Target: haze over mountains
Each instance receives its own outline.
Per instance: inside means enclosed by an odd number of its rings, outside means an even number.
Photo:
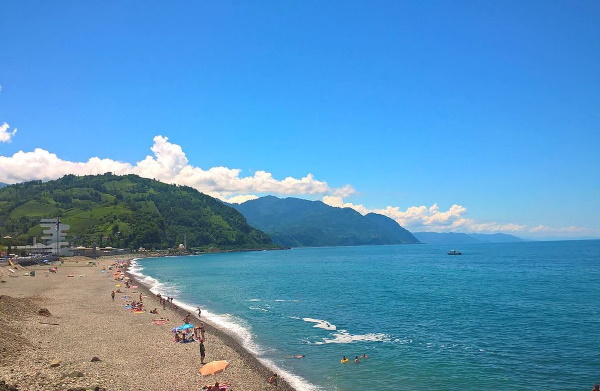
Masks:
[[[261,198],[231,205],[245,216],[249,224],[267,233],[275,243],[284,246],[296,247],[309,246],[338,246],[361,245],[403,244],[419,243],[418,239],[392,219],[382,215],[371,213],[364,216],[350,208],[337,208],[329,206],[320,201],[312,201],[295,198],[286,198],[282,199],[272,196],[267,196]]]
[[[446,233],[426,232],[414,232],[413,235],[421,242],[427,244],[459,244],[482,243],[497,243],[520,242],[525,241],[518,237],[511,235],[499,233],[491,234],[463,233],[456,233],[450,232]]]

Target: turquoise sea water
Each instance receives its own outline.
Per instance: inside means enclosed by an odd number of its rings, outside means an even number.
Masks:
[[[131,268],[155,291],[176,297],[175,301],[193,308],[201,306],[204,316],[235,334],[245,346],[300,390],[482,390],[531,390],[540,388],[562,390],[587,390],[600,381],[600,241],[566,241],[465,245],[460,247],[462,256],[447,256],[447,246],[419,245],[316,248],[147,259],[141,260]],[[340,364],[342,355],[352,358],[364,354],[370,356],[359,363]],[[292,357],[299,354],[306,355],[301,360]]]

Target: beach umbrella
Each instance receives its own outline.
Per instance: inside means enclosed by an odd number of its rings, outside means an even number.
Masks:
[[[194,325],[189,323],[178,327],[177,329],[178,331],[194,328]]]
[[[219,373],[225,370],[229,365],[228,361],[222,360],[218,360],[220,361],[212,361],[206,364],[202,367],[200,368],[200,372],[203,376],[212,375]]]

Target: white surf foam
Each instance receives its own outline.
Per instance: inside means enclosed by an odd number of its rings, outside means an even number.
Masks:
[[[336,326],[324,320],[308,318],[303,318],[302,320],[306,322],[316,323],[313,327],[317,328],[321,328],[327,330],[336,330]]]
[[[144,275],[140,272],[144,269],[143,268],[136,260],[131,260],[133,261],[130,261],[129,267],[127,271],[131,274],[137,277],[138,276],[142,276]]]
[[[266,312],[270,312],[268,311],[270,310],[262,308],[258,307],[249,307],[249,309],[254,310]]]
[[[340,344],[348,344],[358,342],[388,342],[392,339],[387,334],[379,333],[370,333],[362,335],[354,335],[350,334],[347,330],[339,330],[338,332],[332,334],[333,338],[323,338],[323,342],[315,342],[314,345],[319,345],[335,343]]]
[[[256,357],[260,363],[274,373],[278,373],[280,378],[282,378],[296,390],[309,391],[319,391],[322,389],[299,376],[280,367],[273,361],[262,357],[264,350],[253,339],[251,328],[244,320],[231,314],[218,314],[214,313],[207,308],[202,307],[202,319],[225,332],[239,342],[243,348]],[[175,296],[175,292],[179,292],[178,286],[172,285],[168,285],[150,276],[147,276],[142,273],[143,267],[133,260],[130,264],[128,272],[135,276],[137,280],[147,286],[155,294]],[[177,299],[173,299],[174,304],[194,315],[197,319],[197,309],[198,305],[187,303]],[[261,299],[251,299],[247,301],[261,301]]]

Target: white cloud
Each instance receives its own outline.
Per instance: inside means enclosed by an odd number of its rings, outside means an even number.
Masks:
[[[12,156],[0,156],[0,182],[15,183],[33,180],[53,180],[68,174],[81,175],[103,174],[110,171],[117,175],[134,174],[148,178],[154,178],[164,182],[189,186],[214,197],[232,203],[239,203],[258,198],[257,194],[267,194],[291,196],[314,195],[323,195],[323,202],[331,206],[354,209],[363,215],[371,212],[388,216],[410,231],[459,232],[505,232],[519,234],[546,235],[600,235],[585,228],[577,227],[555,228],[543,226],[531,227],[513,223],[479,222],[467,217],[467,207],[455,204],[445,211],[441,211],[437,203],[429,207],[423,206],[412,206],[404,210],[394,206],[388,206],[383,209],[370,209],[361,204],[345,203],[343,198],[356,193],[352,185],[346,185],[340,188],[332,188],[324,181],[319,181],[310,173],[301,178],[288,177],[281,180],[275,179],[272,174],[265,171],[257,171],[251,176],[241,177],[241,170],[224,167],[213,167],[206,170],[190,164],[181,146],[169,142],[167,137],[159,136],[154,137],[151,149],[153,154],[134,164],[108,159],[93,157],[86,162],[73,162],[60,159],[56,154],[37,148],[30,152],[19,151]],[[18,129],[10,130],[9,124],[5,123],[0,126],[0,142],[9,142]]]
[[[180,146],[169,142],[167,137],[159,136],[153,138],[152,155],[133,165],[129,163],[95,157],[91,158],[86,162],[73,162],[60,159],[57,155],[39,148],[31,152],[18,152],[10,157],[0,156],[0,182],[14,183],[37,179],[46,180],[56,179],[67,174],[84,175],[111,172],[120,175],[135,174],[148,178],[154,178],[163,182],[189,186],[217,198],[224,199],[251,199],[246,194],[263,193],[286,195],[315,195],[339,193],[344,194],[351,194],[355,191],[349,184],[339,189],[330,187],[326,182],[317,180],[311,173],[300,179],[289,177],[279,180],[275,179],[272,174],[264,171],[256,171],[253,176],[241,177],[241,170],[222,167],[213,167],[207,170],[190,165],[188,159]]]
[[[255,195],[237,195],[239,196],[235,196],[228,199],[224,199],[225,202],[239,204],[243,203],[250,200],[258,199],[259,197]]]
[[[343,201],[342,197],[336,196],[325,196],[322,201],[328,205],[343,208],[352,208],[364,215],[368,213],[377,213],[391,218],[410,231],[415,232],[423,231],[438,232],[494,233],[502,232],[522,235],[543,233],[551,235],[562,235],[566,236],[578,234],[598,235],[598,233],[586,228],[578,227],[553,228],[540,225],[536,227],[530,227],[526,225],[511,223],[479,222],[467,217],[467,208],[460,205],[453,205],[446,211],[441,211],[437,203],[429,207],[423,206],[412,206],[403,211],[398,207],[387,206],[383,209],[370,209],[360,204],[354,204]]]
[[[10,127],[5,121],[0,127],[0,142],[10,142],[17,132],[17,128],[15,128],[11,131],[9,131]]]

